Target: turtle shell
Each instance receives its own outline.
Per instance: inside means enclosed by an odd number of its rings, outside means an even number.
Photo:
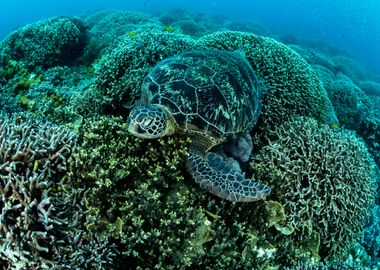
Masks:
[[[142,87],[142,104],[160,104],[165,106],[170,110],[176,121],[184,132],[196,131],[222,139],[236,134],[248,132],[253,128],[257,121],[261,107],[261,90],[253,70],[242,51],[233,52],[210,50],[212,51],[192,51],[179,54],[168,58],[158,63],[144,79]]]

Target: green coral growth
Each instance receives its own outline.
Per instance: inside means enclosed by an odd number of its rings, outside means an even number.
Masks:
[[[263,202],[253,204],[234,204],[217,198],[195,185],[184,170],[185,159],[187,155],[189,140],[184,137],[168,137],[157,140],[143,141],[130,135],[127,130],[127,125],[122,118],[110,117],[102,117],[86,121],[81,130],[82,140],[73,155],[71,166],[71,180],[77,188],[88,189],[84,203],[87,209],[86,229],[100,237],[110,236],[122,254],[118,258],[120,264],[129,264],[132,268],[151,269],[175,269],[180,265],[184,267],[196,267],[204,269],[215,269],[215,267],[228,267],[264,269],[268,266],[274,266],[281,261],[291,260],[297,256],[306,256],[305,254],[297,255],[289,249],[282,248],[283,244],[290,236],[274,228],[273,222]],[[276,223],[286,228],[283,217]]]

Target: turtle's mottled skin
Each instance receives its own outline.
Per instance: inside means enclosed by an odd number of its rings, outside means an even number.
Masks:
[[[268,187],[245,178],[237,162],[231,158],[226,158],[224,154],[208,151],[213,147],[227,141],[241,141],[246,138],[256,123],[260,114],[262,90],[250,65],[242,52],[213,51],[192,51],[176,55],[159,62],[149,73],[143,81],[140,103],[131,111],[128,122],[130,132],[138,137],[147,139],[158,138],[176,132],[191,136],[193,142],[187,162],[187,167],[195,180],[201,187],[218,196],[231,201],[255,201],[266,197],[270,191]],[[238,145],[234,148],[239,148],[234,157],[247,161],[248,153],[252,148],[243,148]]]

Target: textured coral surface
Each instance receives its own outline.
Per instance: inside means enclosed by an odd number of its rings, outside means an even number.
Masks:
[[[379,228],[378,224],[380,145],[380,83],[340,49],[322,43],[302,41],[287,34],[275,35],[264,26],[251,22],[234,21],[224,17],[190,13],[183,10],[174,10],[152,15],[125,11],[105,10],[78,17],[55,17],[24,26],[9,34],[0,45],[0,268],[5,269],[357,269],[379,269]],[[229,202],[216,197],[194,184],[184,165],[191,143],[190,139],[179,134],[155,140],[141,140],[128,133],[127,116],[140,97],[143,79],[158,62],[173,55],[195,49],[200,50],[217,49],[244,53],[266,91],[262,101],[263,107],[258,123],[251,133],[254,147],[249,162],[240,164],[247,177],[270,185],[272,192],[266,201],[238,204]]]

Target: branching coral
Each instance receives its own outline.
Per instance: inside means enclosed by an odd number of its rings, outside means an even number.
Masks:
[[[70,196],[60,199],[52,196],[53,190],[59,188],[57,184],[65,176],[67,167],[67,160],[71,153],[75,144],[75,136],[68,130],[59,128],[46,123],[33,122],[30,118],[18,117],[11,119],[0,117],[0,192],[1,196],[0,207],[1,211],[0,220],[0,239],[1,253],[12,266],[12,268],[21,269],[37,267],[48,268],[52,266],[52,259],[65,242],[65,233],[63,228],[67,225],[64,214],[70,206],[66,205]]]
[[[271,196],[284,205],[286,215],[290,226],[294,227],[296,233],[292,235],[301,240],[314,231],[320,235],[321,241],[320,255],[332,259],[344,256],[350,247],[358,238],[370,206],[373,204],[376,190],[375,175],[375,165],[367,151],[366,146],[353,133],[346,131],[334,131],[323,125],[319,125],[315,120],[301,117],[284,123],[271,132],[269,144],[261,149],[254,159],[252,166],[254,173],[254,177],[263,181],[273,188]]]
[[[277,205],[276,211],[262,202],[255,204],[235,204],[220,200],[192,183],[184,171],[184,163],[187,153],[188,139],[179,137],[171,137],[148,141],[143,141],[128,134],[126,123],[121,118],[111,117],[100,117],[99,119],[87,120],[81,130],[83,139],[75,152],[71,170],[72,184],[89,190],[86,197],[87,217],[86,225],[87,230],[96,234],[98,238],[109,236],[122,253],[118,256],[121,264],[136,268],[176,269],[180,266],[202,269],[229,268],[238,268],[274,266],[280,261],[288,261],[297,256],[303,256],[292,250],[284,248],[283,244],[290,236],[278,230],[286,230],[279,223],[286,219],[282,215],[278,220],[274,217],[281,207]],[[273,212],[270,216],[267,211]],[[297,252],[302,252],[300,247]]]
[[[199,46],[205,48],[213,48],[231,51],[241,49],[245,52],[246,56],[253,68],[257,73],[259,78],[263,80],[269,87],[267,94],[264,98],[262,112],[262,120],[265,125],[271,126],[281,123],[293,115],[300,115],[313,117],[324,123],[334,124],[336,120],[333,110],[326,92],[317,76],[304,59],[287,46],[272,39],[241,32],[219,32],[203,37],[199,42]]]
[[[85,23],[82,19],[75,17],[54,17],[25,26],[15,31],[5,38],[0,47],[2,57],[1,62],[4,62],[5,57],[10,57],[12,60],[21,61],[29,67],[35,67],[37,66],[48,67],[53,65],[69,63],[82,54],[84,48],[87,42],[87,31]]]
[[[129,35],[124,36],[115,48],[111,52],[103,63],[100,74],[97,78],[95,85],[97,89],[101,92],[103,97],[107,98],[107,105],[119,109],[123,105],[130,107],[132,106],[140,94],[140,90],[142,81],[149,69],[159,61],[170,56],[187,50],[191,50],[194,46],[194,41],[186,36],[165,32],[159,32],[154,31],[136,34],[133,38]]]
[[[365,94],[350,78],[342,74],[335,75],[333,72],[319,65],[315,65],[314,67],[323,83],[330,97],[340,123],[346,128],[357,131],[356,132],[364,139],[368,146],[370,152],[374,157],[376,163],[380,166],[380,111],[376,105],[376,100],[372,95],[372,99]]]
[[[375,260],[380,264],[380,206],[376,205],[371,211],[370,216],[370,218],[367,223],[366,227],[363,232],[362,236],[361,243],[365,248],[367,251],[373,258]]]

